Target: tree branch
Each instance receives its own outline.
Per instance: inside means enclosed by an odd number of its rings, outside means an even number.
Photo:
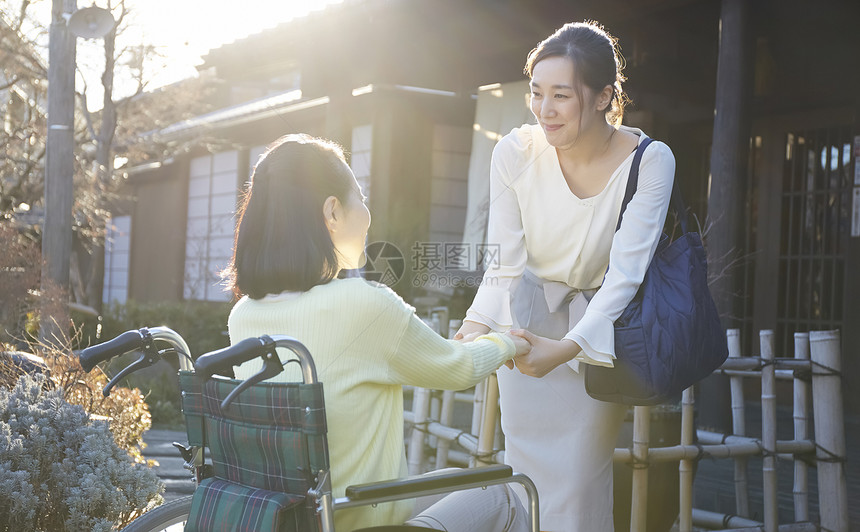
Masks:
[[[19,15],[14,28],[16,33],[20,33],[21,28],[26,17],[26,12],[30,3],[30,0],[22,0],[21,7],[20,5]]]
[[[83,92],[76,92],[75,94],[81,102],[82,113],[85,119],[86,124],[86,128],[94,142],[98,138],[93,124],[92,115],[89,111],[87,107],[86,96],[86,87]]]
[[[0,91],[7,89],[12,86],[16,84],[20,79],[20,77],[16,76],[14,77],[13,77],[11,81],[5,84],[1,85],[0,86]]]

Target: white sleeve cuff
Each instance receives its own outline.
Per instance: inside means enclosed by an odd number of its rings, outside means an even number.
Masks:
[[[581,347],[581,352],[575,357],[573,361],[606,367],[614,367],[615,353],[615,334],[614,323],[606,317],[594,312],[586,312],[582,318],[564,338],[574,341]]]
[[[478,290],[471,306],[467,312],[465,319],[484,324],[497,331],[505,331],[511,328],[513,323],[510,300],[510,294],[509,290],[485,285]]]

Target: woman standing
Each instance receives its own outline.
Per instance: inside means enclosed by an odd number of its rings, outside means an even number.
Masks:
[[[656,248],[666,215],[674,179],[675,159],[665,143],[652,142],[641,159],[638,189],[626,209],[620,229],[615,230],[634,152],[646,136],[641,130],[620,126],[625,102],[622,67],[616,40],[595,23],[567,23],[530,52],[524,69],[531,81],[531,109],[538,123],[514,129],[494,149],[491,167],[488,242],[500,245],[500,267],[487,271],[459,334],[513,329],[533,345],[529,355],[516,359],[516,369],[498,370],[506,462],[533,479],[539,491],[542,529],[550,531],[602,532],[612,530],[612,454],[626,408],[593,400],[585,392],[580,363],[612,367],[614,356],[614,322],[636,293]]]

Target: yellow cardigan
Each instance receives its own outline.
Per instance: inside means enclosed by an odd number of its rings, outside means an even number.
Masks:
[[[469,344],[443,339],[416,316],[413,308],[387,287],[356,278],[332,281],[305,292],[286,292],[256,300],[244,297],[232,309],[228,322],[231,343],[265,334],[283,334],[293,336],[306,345],[314,359],[319,379],[323,382],[329,431],[328,435],[334,498],[342,497],[348,485],[404,477],[407,471],[403,438],[402,384],[435,389],[465,389],[479,382],[515,355],[515,346],[509,338],[495,334],[486,335]],[[411,514],[412,500],[343,510],[335,513],[335,526],[340,532],[377,525],[402,523]],[[235,369],[237,378],[246,378],[260,371],[260,361],[251,361]],[[297,381],[301,379],[297,364],[290,364],[275,380]]]

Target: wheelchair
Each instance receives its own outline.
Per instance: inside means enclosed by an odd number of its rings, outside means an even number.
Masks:
[[[175,351],[180,355],[179,377],[182,406],[187,428],[188,445],[175,444],[199,483],[193,495],[172,501],[146,512],[123,529],[128,532],[184,531],[210,531],[335,532],[333,515],[336,510],[507,483],[521,484],[528,496],[529,525],[533,532],[539,532],[538,498],[535,486],[527,476],[513,472],[509,466],[497,465],[348,486],[344,497],[332,498],[323,385],[318,381],[312,356],[301,342],[288,336],[264,336],[246,339],[233,346],[203,355],[192,363],[184,340],[166,327],[129,331],[113,340],[84,350],[80,356],[83,368],[88,371],[97,363],[130,351],[143,351],[142,357],[120,372],[105,388],[105,396],[119,379]],[[257,358],[262,359],[262,371],[247,380],[231,379],[232,367]],[[293,362],[301,366],[302,382],[265,382]],[[361,532],[428,530],[420,527],[398,525],[363,528]],[[285,361],[281,359],[276,349],[284,347],[290,354]],[[170,348],[158,350],[155,340],[166,341]]]

